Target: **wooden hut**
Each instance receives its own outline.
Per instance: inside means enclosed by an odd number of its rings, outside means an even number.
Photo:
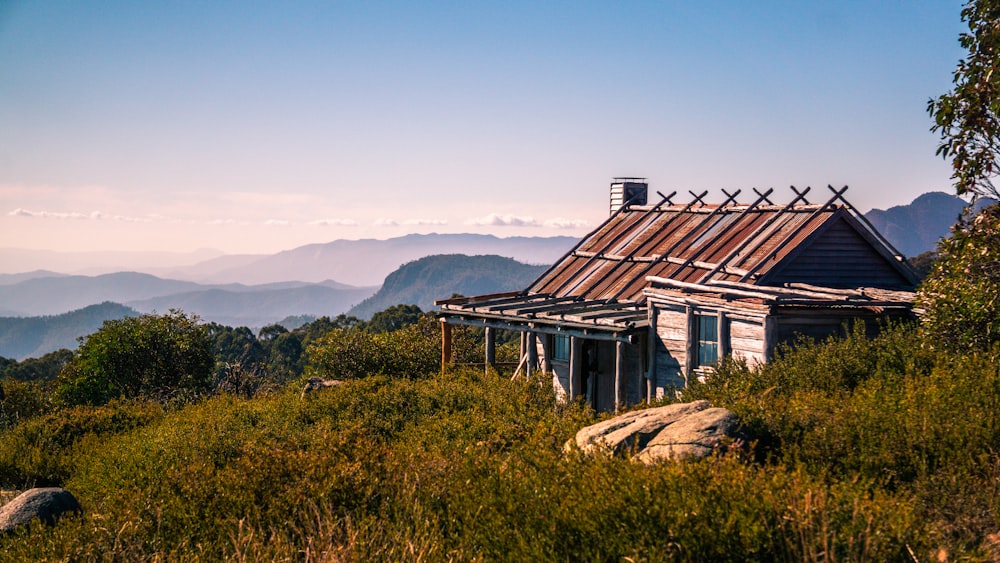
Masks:
[[[811,189],[793,190],[792,202],[777,205],[770,200],[773,190],[758,193],[752,203],[738,203],[739,190],[720,203],[706,203],[706,193],[694,194],[687,204],[674,204],[675,192],[650,205],[644,179],[627,178],[611,183],[611,216],[523,291],[437,301],[443,332],[442,362],[450,361],[449,332],[452,323],[487,327],[486,362],[491,365],[494,329],[512,329],[522,333],[521,370],[551,372],[556,393],[572,400],[581,396],[598,410],[614,410],[686,385],[689,378],[709,372],[719,360],[732,354],[753,362],[767,362],[778,343],[790,341],[797,334],[820,337],[839,331],[845,323],[862,318],[873,330],[883,318],[910,316],[916,278],[901,256],[843,196],[847,188],[831,189],[832,196],[825,204],[811,204],[805,199]]]

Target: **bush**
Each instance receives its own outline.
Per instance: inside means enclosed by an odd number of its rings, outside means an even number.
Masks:
[[[149,314],[105,322],[101,329],[84,339],[72,358],[59,375],[57,397],[64,405],[94,404],[103,404],[114,398],[150,397],[162,400],[185,395],[196,395],[211,388],[214,363],[212,345],[204,326],[198,324],[198,317],[189,317],[178,310],[162,315]]]
[[[90,449],[80,444],[91,446],[108,437],[146,425],[162,416],[163,410],[153,403],[113,403],[102,407],[80,406],[62,410],[23,421],[15,427],[0,434],[0,484],[26,487],[35,486],[60,485],[74,472],[77,455]]]
[[[6,379],[8,380],[3,380],[1,389],[3,397],[0,401],[0,430],[15,426],[21,421],[47,413],[53,409],[47,389],[38,383]]]
[[[355,329],[334,329],[310,344],[307,350],[307,362],[306,373],[312,376],[345,379],[381,374],[412,377],[423,375],[440,370],[440,325],[432,316],[424,315],[418,322],[392,332],[372,333]]]

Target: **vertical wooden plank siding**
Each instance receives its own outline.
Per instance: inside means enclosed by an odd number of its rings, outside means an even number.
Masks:
[[[496,365],[495,353],[496,337],[496,329],[489,327],[485,327],[485,371],[488,373],[491,368],[495,369]]]
[[[568,395],[570,400],[574,400],[583,392],[581,376],[582,376],[581,368],[583,357],[583,339],[571,335],[570,340],[569,381],[569,386]]]
[[[774,348],[778,341],[778,327],[777,318],[773,315],[767,315],[764,319],[763,354],[765,362],[771,362],[773,359],[773,354]]]
[[[441,368],[443,373],[446,370],[448,365],[452,364],[452,326],[445,321],[445,319],[441,319],[442,336],[441,361]]]

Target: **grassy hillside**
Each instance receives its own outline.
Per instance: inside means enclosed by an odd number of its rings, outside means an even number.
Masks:
[[[431,309],[435,300],[449,297],[454,293],[473,295],[524,289],[547,267],[523,264],[512,259],[494,255],[474,256],[450,254],[429,256],[405,264],[387,276],[381,289],[375,294],[350,310],[349,314],[362,318],[368,318],[374,313],[398,304],[415,304],[425,311]]]
[[[984,559],[992,554],[988,535],[1000,529],[1000,464],[995,451],[1000,435],[1000,375],[990,362],[974,356],[933,356],[924,351],[912,330],[898,329],[870,343],[859,335],[787,352],[772,366],[758,370],[735,364],[685,393],[683,400],[705,397],[740,414],[757,439],[754,457],[734,452],[718,458],[650,466],[562,451],[564,442],[595,416],[578,404],[558,405],[547,380],[520,381],[463,369],[443,375],[392,374],[362,378],[300,398],[298,386],[248,400],[220,395],[180,408],[140,402],[64,410],[23,421],[0,434],[0,482],[12,489],[35,484],[63,484],[81,499],[86,516],[0,538],[1,551],[11,560],[180,559],[404,561],[483,560],[538,561],[560,560],[889,561]]]

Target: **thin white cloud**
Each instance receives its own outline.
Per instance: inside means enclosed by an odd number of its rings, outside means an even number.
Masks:
[[[507,226],[528,227],[540,225],[533,217],[527,216],[518,216],[507,214],[500,214],[492,213],[483,217],[475,218],[466,221],[466,224],[480,226],[496,226],[500,227]]]
[[[545,227],[561,229],[569,229],[585,227],[589,226],[589,221],[582,219],[571,219],[559,217],[549,219],[544,222]]]
[[[377,227],[415,226],[440,226],[447,225],[448,221],[444,219],[413,218],[400,220],[388,218],[380,218],[374,221],[373,225]]]
[[[402,222],[403,225],[411,226],[440,226],[447,225],[449,221],[442,219],[407,219]]]
[[[136,217],[120,215],[109,215],[99,211],[94,211],[90,213],[67,212],[34,211],[22,208],[18,208],[6,214],[9,216],[46,219],[69,220],[92,220],[99,221],[103,220],[127,222],[150,222],[154,219],[150,217]]]
[[[269,219],[263,222],[266,226],[270,226],[283,227],[291,226],[292,223],[290,221],[278,219]]]
[[[315,226],[359,226],[358,222],[352,219],[336,218],[329,218],[327,219],[322,219],[311,221],[307,224]]]

